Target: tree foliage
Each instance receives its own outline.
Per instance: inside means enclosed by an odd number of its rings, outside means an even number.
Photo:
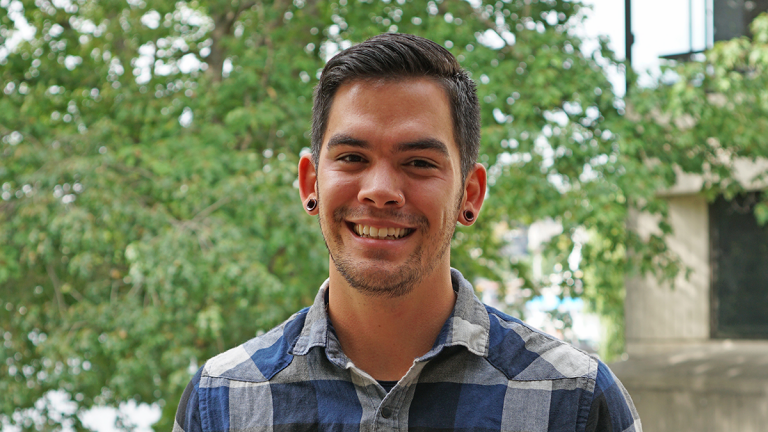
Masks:
[[[761,14],[751,25],[752,38],[746,36],[718,43],[699,60],[682,63],[670,62],[662,67],[662,74],[654,87],[634,91],[626,101],[631,109],[621,129],[623,146],[638,155],[632,166],[649,179],[657,179],[660,188],[672,186],[680,173],[699,175],[703,182],[701,192],[711,201],[721,194],[729,200],[744,190],[766,184],[768,173],[759,169],[768,155],[768,40],[768,14]],[[756,205],[755,216],[762,225],[768,221],[768,203],[764,202]],[[739,171],[745,161],[755,164],[755,175],[747,176]],[[653,198],[645,195],[644,200],[650,203]]]
[[[680,84],[636,94],[632,100],[640,120],[628,121],[603,69],[616,63],[602,40],[598,51],[585,52],[575,31],[583,17],[580,3],[549,0],[470,1],[342,0],[47,1],[0,1],[0,36],[5,47],[23,21],[35,29],[34,36],[0,55],[3,92],[0,96],[0,300],[3,343],[0,347],[0,412],[27,429],[35,425],[18,414],[51,390],[63,389],[77,404],[73,425],[82,429],[76,414],[97,404],[115,405],[128,400],[161,404],[164,413],[156,428],[169,431],[178,399],[197,364],[274,326],[310,301],[327,274],[327,253],[315,222],[303,214],[294,183],[299,154],[309,146],[312,89],[325,60],[338,50],[382,32],[395,31],[424,35],[448,47],[477,81],[483,116],[481,160],[489,169],[489,196],[476,226],[458,229],[453,241],[452,263],[471,279],[482,277],[505,284],[518,280],[535,292],[541,285],[561,285],[564,295],[583,296],[614,325],[612,353],[620,351],[624,275],[633,270],[675,273],[678,264],[662,242],[669,229],[643,240],[626,230],[625,219],[630,201],[655,214],[665,209],[653,193],[673,180],[666,166],[647,164],[650,157],[689,169],[687,151],[702,144],[695,135],[675,135],[670,150],[642,140],[655,123],[644,116],[663,101],[675,113],[695,109],[702,86]],[[565,267],[575,247],[581,249],[581,266],[539,281],[531,277],[527,261],[507,255],[503,230],[547,219],[558,221],[564,229],[547,244],[548,259]],[[759,105],[765,92],[743,90]],[[723,48],[719,58],[737,58],[730,50]],[[751,50],[745,40],[737,49]]]

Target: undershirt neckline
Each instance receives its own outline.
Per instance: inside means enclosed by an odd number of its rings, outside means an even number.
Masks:
[[[389,381],[377,380],[377,381],[384,389],[388,394],[397,383],[399,381]]]

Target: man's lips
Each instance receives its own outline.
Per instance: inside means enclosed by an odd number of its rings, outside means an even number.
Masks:
[[[353,232],[359,236],[365,238],[377,239],[384,240],[384,239],[391,240],[399,239],[405,237],[410,234],[415,230],[411,228],[385,227],[363,224],[354,223],[348,222],[348,225]]]

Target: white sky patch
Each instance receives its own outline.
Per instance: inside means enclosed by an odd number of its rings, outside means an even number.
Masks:
[[[213,20],[209,17],[203,14],[199,11],[190,7],[183,3],[179,3],[178,6],[177,5],[181,20],[189,25],[202,27],[203,26],[213,25]]]
[[[78,56],[76,56],[68,55],[67,57],[66,55],[64,62],[65,66],[69,71],[73,70],[79,65],[82,63],[82,58]]]
[[[69,0],[52,0],[51,2],[55,7],[63,9],[67,8],[72,6],[72,2]]]
[[[73,28],[82,33],[91,34],[95,34],[99,29],[92,21],[88,19],[84,19],[77,17],[72,17],[71,21]]]
[[[74,413],[77,407],[76,403],[72,401],[67,393],[60,390],[46,392],[45,395],[36,401],[33,408],[18,411],[13,415],[13,419],[17,421],[26,418],[30,419],[35,427],[40,430],[46,425],[45,420],[41,413],[45,410],[48,410],[48,416],[55,421],[61,422],[65,415],[70,415]],[[12,432],[20,432],[22,428],[12,427],[4,422],[0,424],[3,431]],[[73,429],[73,421],[63,421],[64,431],[71,432]]]
[[[558,222],[552,219],[544,219],[532,223],[529,228],[528,243],[529,250],[534,251],[540,251],[544,243],[548,242],[551,238],[562,233],[563,229],[562,225]]]
[[[115,420],[120,416],[132,423],[134,427],[129,429],[135,432],[150,432],[152,424],[156,423],[160,419],[161,413],[161,409],[157,404],[149,405],[145,403],[137,404],[133,401],[125,403],[119,405],[119,410],[112,407],[98,407],[90,410],[81,416],[81,420],[85,426],[90,428],[99,432],[119,432],[122,430],[115,427]]]
[[[112,58],[110,62],[109,73],[112,74],[120,76],[124,74],[124,69],[122,65],[120,63],[119,59],[115,57],[116,58]]]
[[[226,78],[227,77],[229,76],[233,69],[233,65],[231,60],[232,59],[228,58],[224,60],[222,70],[222,76]]]
[[[188,44],[186,42],[183,38],[177,38],[173,41],[172,46],[175,48],[180,50],[184,52],[188,50],[189,48]]]
[[[579,103],[575,102],[564,102],[563,107],[564,110],[567,114],[572,115],[580,115],[583,111],[581,106]]]
[[[504,39],[495,31],[491,29],[487,29],[484,33],[477,34],[476,37],[478,43],[492,49],[499,49],[503,48],[506,44]]]
[[[321,57],[326,63],[333,57],[341,51],[339,45],[334,42],[326,40],[321,44],[320,51]]]
[[[562,174],[556,173],[551,173],[547,175],[547,181],[551,184],[561,193],[567,193],[571,189],[571,185],[567,182]]]
[[[516,41],[516,37],[514,34],[509,31],[503,31],[500,36],[501,36],[508,45],[513,46],[515,45]]]
[[[20,43],[25,40],[27,41],[32,40],[36,32],[35,28],[29,24],[23,14],[24,9],[22,3],[17,0],[9,2],[7,0],[2,2],[2,6],[7,7],[8,16],[14,23],[14,29],[10,31],[10,37],[8,37],[3,45],[0,45],[0,59],[4,59],[12,52],[13,52]]]
[[[179,117],[179,122],[182,127],[187,128],[192,125],[194,119],[194,115],[192,110],[188,107],[185,107],[182,113]]]
[[[155,10],[150,10],[143,15],[140,20],[144,25],[151,29],[155,29],[159,27],[161,17],[160,13]]]
[[[542,167],[547,168],[551,167],[554,163],[554,157],[555,153],[545,136],[541,135],[535,139],[534,144],[534,151],[542,157]]]
[[[599,118],[600,114],[599,110],[598,108],[594,106],[590,106],[589,108],[588,106],[585,112],[585,116],[591,121],[594,121]]]
[[[195,54],[190,53],[183,56],[179,61],[177,66],[182,73],[188,74],[192,72],[200,69],[200,61]]]
[[[134,65],[133,73],[136,78],[136,83],[143,84],[149,82],[152,76],[152,67],[156,50],[154,43],[148,42],[138,48],[139,55],[133,63]]]
[[[705,28],[705,9],[712,0],[645,0],[641,3],[634,2],[632,12],[632,29],[635,39],[632,49],[633,69],[641,74],[639,82],[641,86],[651,85],[660,75],[660,55],[683,53],[692,50],[702,50],[711,45],[713,38],[712,28],[707,32]],[[585,4],[593,7],[584,13],[587,18],[577,33],[579,36],[593,39],[592,49],[596,48],[594,41],[600,35],[608,36],[610,40],[609,46],[620,60],[625,58],[625,35],[624,2],[613,0],[584,0]],[[624,73],[611,67],[607,72],[616,94],[620,96],[624,95]],[[689,16],[693,17],[693,46],[691,46]],[[584,53],[592,53],[587,49]]]
[[[58,37],[63,33],[64,29],[61,25],[57,24],[53,24],[50,29],[48,34],[54,38]]]
[[[162,60],[155,60],[154,69],[154,74],[161,76],[166,76],[171,74],[176,71],[176,67],[174,63],[167,63]]]
[[[562,109],[557,111],[548,111],[544,112],[544,117],[550,122],[555,123],[561,127],[565,127],[569,122],[568,116]]]
[[[509,153],[505,152],[498,155],[498,163],[502,165],[511,165],[531,162],[532,158],[531,154],[527,152],[521,152]]]
[[[594,170],[590,164],[585,164],[582,172],[579,176],[579,180],[583,183],[587,183],[597,179],[599,174]]]
[[[506,122],[506,117],[504,113],[498,108],[494,108],[493,113],[494,118],[498,123],[502,124]]]
[[[582,227],[578,227],[574,232],[571,237],[574,243],[573,249],[567,260],[569,267],[571,271],[575,271],[579,269],[579,266],[582,259],[582,248],[584,244],[588,241],[589,237],[587,231]]]
[[[139,47],[138,51],[141,56],[150,57],[154,57],[156,50],[155,46],[153,42],[149,42]]]
[[[599,48],[598,39],[601,35],[610,37],[609,48],[613,50],[619,59],[624,59],[624,2],[612,0],[584,0],[585,4],[592,7],[582,9],[582,13],[586,18],[583,26],[574,27],[575,34],[583,40],[581,50],[585,56],[589,56]],[[615,94],[623,97],[625,84],[624,73],[617,68],[605,68]],[[667,9],[666,7],[652,9],[656,12]],[[644,9],[646,4],[642,3]],[[670,2],[676,0],[666,0]]]

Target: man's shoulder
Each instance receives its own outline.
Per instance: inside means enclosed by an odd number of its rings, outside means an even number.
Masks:
[[[290,353],[291,348],[301,332],[309,307],[295,313],[285,321],[276,327],[208,360],[202,368],[202,378],[254,382],[266,381],[288,365],[293,357]]]
[[[600,362],[589,354],[567,343],[541,331],[516,318],[499,311],[486,305],[490,320],[490,336],[488,354],[488,361],[507,376],[509,380],[522,381],[567,379],[588,379],[594,382]]]

